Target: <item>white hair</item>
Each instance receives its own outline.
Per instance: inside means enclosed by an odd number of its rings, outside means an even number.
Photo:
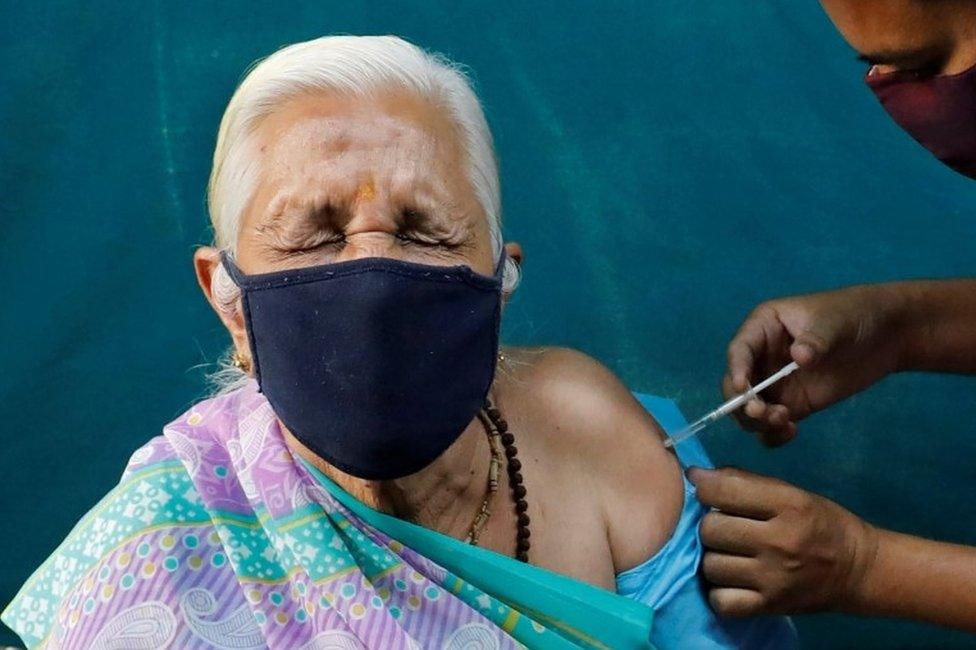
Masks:
[[[220,123],[208,187],[208,207],[214,231],[214,246],[234,253],[242,215],[255,190],[259,171],[252,137],[262,120],[292,97],[313,92],[365,98],[390,90],[409,90],[446,113],[456,127],[465,159],[466,173],[477,199],[487,216],[495,263],[501,258],[503,243],[501,232],[501,205],[498,169],[491,134],[479,100],[462,68],[442,55],[428,52],[396,36],[327,36],[282,47],[268,57],[252,62],[229,102]],[[212,281],[212,292],[219,309],[232,313],[239,308],[240,291],[220,264],[216,265]],[[247,382],[247,374],[230,364],[232,349],[218,361],[218,370],[209,377],[218,394],[235,390]],[[510,258],[504,270],[503,291],[510,294],[519,282],[519,268]]]

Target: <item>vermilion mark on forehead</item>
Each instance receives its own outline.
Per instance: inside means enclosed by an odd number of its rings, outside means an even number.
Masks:
[[[376,195],[375,187],[372,178],[359,185],[357,189],[355,197],[356,202],[372,200]]]

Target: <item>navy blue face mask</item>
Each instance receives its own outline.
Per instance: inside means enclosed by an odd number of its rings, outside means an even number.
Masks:
[[[340,470],[363,479],[386,480],[413,474],[438,458],[460,435],[482,407],[494,376],[497,356],[504,252],[493,277],[480,275],[466,266],[441,267],[383,258],[368,258],[263,274],[245,275],[223,251],[220,259],[242,293],[242,304],[257,383],[281,421],[303,445]]]

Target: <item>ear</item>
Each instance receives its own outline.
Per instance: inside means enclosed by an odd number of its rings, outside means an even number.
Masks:
[[[197,249],[193,256],[193,263],[198,283],[207,300],[231,336],[237,352],[249,361],[251,358],[245,325],[239,299],[232,304],[222,303],[218,296],[215,297],[213,280],[215,272],[221,263],[218,250],[212,247],[205,246]]]
[[[522,248],[520,244],[516,242],[507,242],[505,246],[506,255],[521,269],[523,262],[524,256]],[[505,306],[513,294],[512,293],[503,294],[503,306]]]
[[[520,267],[522,266],[524,254],[521,245],[517,242],[512,241],[505,244],[506,255],[513,260]]]

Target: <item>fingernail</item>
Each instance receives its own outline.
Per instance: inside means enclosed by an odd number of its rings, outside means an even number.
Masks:
[[[816,357],[816,352],[813,347],[806,343],[795,343],[791,351],[791,355],[796,362],[803,364],[811,361]]]
[[[696,478],[700,478],[701,474],[705,471],[703,468],[696,466],[690,466],[683,471],[690,482],[694,483],[696,482]]]
[[[746,415],[755,419],[760,418],[764,412],[764,404],[760,398],[754,398],[747,402],[744,408]]]

